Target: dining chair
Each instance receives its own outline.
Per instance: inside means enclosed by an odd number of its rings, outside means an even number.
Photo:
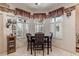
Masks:
[[[51,48],[50,49],[52,52],[52,41],[53,33],[50,33],[49,38],[49,47],[48,47],[47,43],[48,45],[48,42],[47,37],[44,41],[44,47],[47,48]]]
[[[43,56],[44,54],[44,33],[36,33],[35,35],[35,39],[34,46],[33,46],[35,57],[36,55],[36,50],[42,50],[43,52]]]
[[[27,41],[27,52],[29,50],[31,41],[31,34],[30,33],[26,33]]]
[[[52,41],[53,33],[50,33],[49,40],[49,47],[52,52]]]

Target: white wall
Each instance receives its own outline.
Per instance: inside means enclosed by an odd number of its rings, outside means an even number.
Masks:
[[[63,28],[63,39],[59,40],[55,39],[53,43],[55,46],[66,50],[74,53],[75,51],[76,53],[76,43],[75,30],[75,11],[76,10],[72,11],[72,12],[70,17],[67,17],[65,13],[64,17]]]
[[[4,48],[4,37],[3,26],[3,15],[4,14],[0,13],[0,53],[2,53]]]
[[[76,8],[76,33],[79,33],[79,5],[77,5]]]

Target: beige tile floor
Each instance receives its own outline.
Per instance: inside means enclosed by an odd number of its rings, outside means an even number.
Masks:
[[[75,56],[75,54],[68,52],[58,48],[54,47],[51,49],[53,49],[52,52],[49,53],[49,55],[47,55],[46,49],[45,52],[45,56],[71,56]],[[32,55],[30,53],[30,51],[27,51],[27,47],[21,47],[23,48],[19,48],[16,50],[17,51],[8,55],[5,54],[5,53],[1,55],[3,56],[34,56],[34,54]],[[37,51],[37,56],[42,56],[42,54],[43,56],[42,51]]]

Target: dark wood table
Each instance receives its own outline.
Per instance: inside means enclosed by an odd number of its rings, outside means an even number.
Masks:
[[[47,54],[49,54],[49,36],[44,36],[45,39],[47,39]],[[31,55],[32,53],[32,47],[33,45],[32,46],[33,40],[35,40],[35,36],[31,36]]]

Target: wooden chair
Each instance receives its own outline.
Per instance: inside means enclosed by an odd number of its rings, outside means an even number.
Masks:
[[[53,33],[50,33],[49,40],[49,47],[52,52],[52,41]]]
[[[43,56],[44,54],[44,34],[42,33],[37,33],[36,32],[35,37],[34,48],[33,46],[35,57],[36,55],[36,50],[42,50],[43,52]]]
[[[29,50],[31,41],[31,34],[29,33],[26,34],[27,40],[27,50]]]
[[[49,47],[52,52],[52,41],[53,33],[50,33],[49,38]],[[48,43],[46,38],[44,41],[44,47],[47,48],[48,48],[48,44],[47,46]]]

